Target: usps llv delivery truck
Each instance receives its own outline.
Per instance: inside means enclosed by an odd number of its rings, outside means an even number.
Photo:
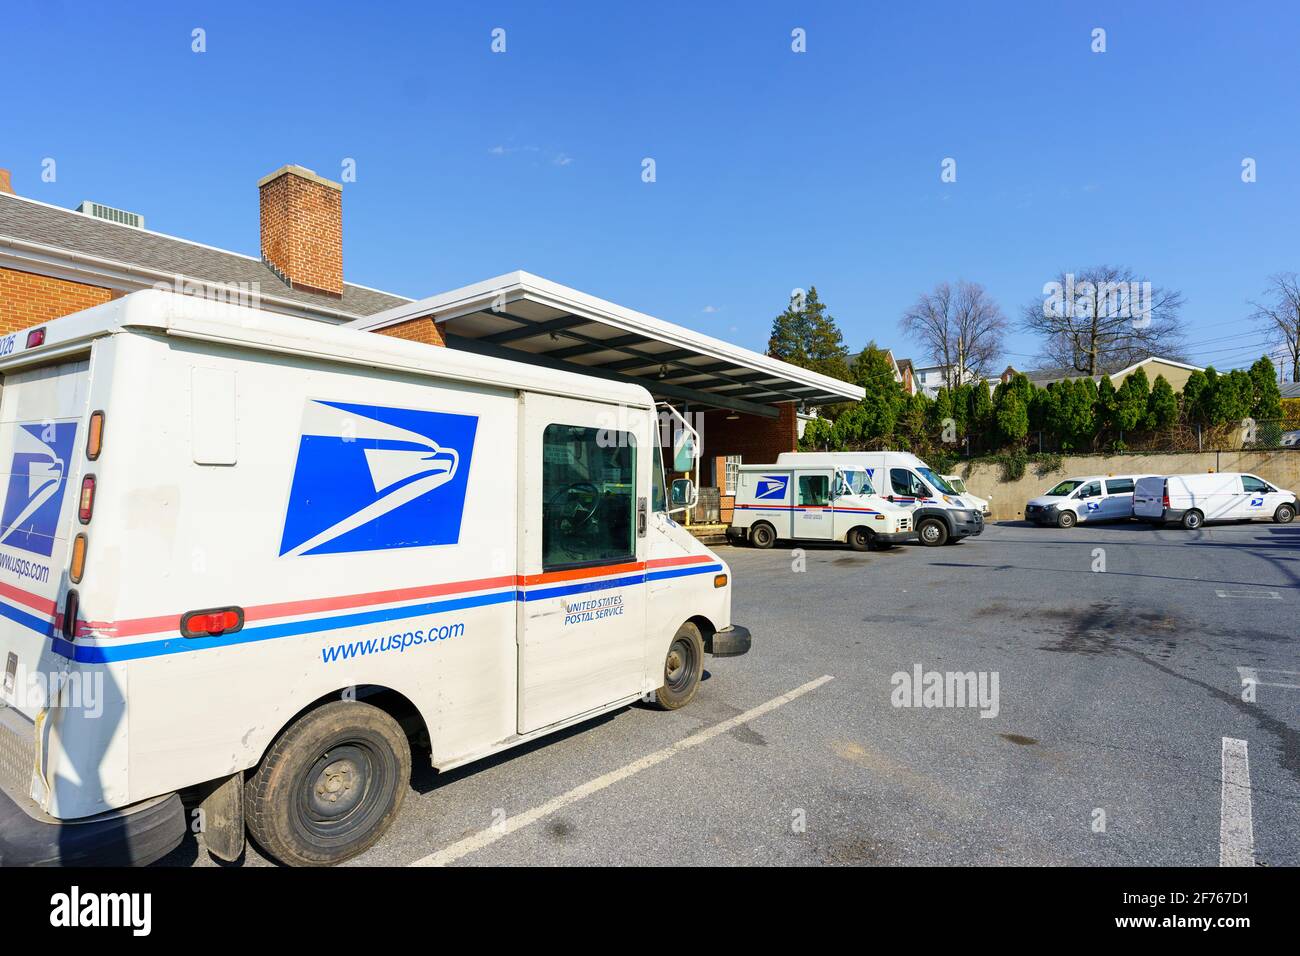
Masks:
[[[202,829],[209,852],[228,860],[242,853],[245,829],[268,854],[288,864],[334,864],[371,846],[395,817],[409,784],[412,738],[440,770],[455,767],[640,699],[675,709],[696,696],[705,656],[745,653],[750,634],[732,623],[729,568],[668,516],[652,398],[644,389],[161,292],[145,291],[0,339],[0,458],[9,470],[0,523],[0,863],[140,863],[169,852],[189,826]]]

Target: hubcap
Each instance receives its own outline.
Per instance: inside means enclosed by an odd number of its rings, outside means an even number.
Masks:
[[[666,660],[665,673],[665,682],[669,688],[675,691],[680,691],[689,685],[694,667],[694,651],[692,645],[684,639],[677,639],[671,647]]]
[[[933,541],[938,539],[938,529],[933,525],[928,525],[923,529],[923,533],[927,541]]]

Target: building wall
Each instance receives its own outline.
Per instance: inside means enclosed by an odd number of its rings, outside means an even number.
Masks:
[[[417,318],[383,328],[375,330],[378,334],[387,335],[408,340],[441,347],[446,347],[446,342],[441,327],[430,318]]]
[[[1156,378],[1162,375],[1169,383],[1175,392],[1181,392],[1191,374],[1192,370],[1154,360],[1141,366],[1146,374],[1148,381],[1148,385],[1154,385]],[[1128,375],[1112,377],[1112,384],[1117,388]]]
[[[0,267],[0,333],[5,333],[46,322],[109,301],[123,294],[119,291]]]
[[[778,454],[797,450],[798,436],[798,422],[794,403],[782,403],[777,406],[780,414],[777,420],[742,414],[737,420],[729,421],[725,410],[704,412],[701,437],[704,457],[702,461],[710,473],[701,476],[701,485],[715,486],[722,477],[711,472],[716,471],[715,460],[731,455],[740,455],[746,464],[765,464],[775,462]]]
[[[963,463],[954,472],[963,477],[970,492],[977,496],[989,499],[993,520],[1013,520],[1023,518],[1024,505],[1029,499],[1039,496],[1065,478],[1092,475],[1123,474],[1155,474],[1159,475],[1205,473],[1210,471],[1252,473],[1287,490],[1300,491],[1300,451],[1284,449],[1272,451],[1234,451],[1144,455],[1072,456],[1064,459],[1061,468],[1039,475],[1031,462],[1018,482],[1002,481],[1002,464],[985,461]]]

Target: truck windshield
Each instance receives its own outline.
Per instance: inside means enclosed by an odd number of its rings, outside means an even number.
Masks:
[[[950,478],[946,480],[950,486],[955,491],[960,494],[968,493],[961,478]]]
[[[1062,482],[1046,493],[1047,496],[1064,496],[1068,495],[1075,489],[1081,485],[1083,481],[1075,480],[1067,480]]]
[[[856,495],[874,495],[875,491],[870,479],[865,471],[851,470],[842,472],[842,477],[845,488],[840,493]]]
[[[920,466],[916,470],[933,488],[942,493],[953,494],[957,493],[946,481],[928,467]]]

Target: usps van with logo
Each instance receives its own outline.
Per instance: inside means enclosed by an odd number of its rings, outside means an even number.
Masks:
[[[9,469],[0,527],[0,864],[143,864],[164,855],[200,823],[209,853],[236,860],[248,832],[266,853],[289,865],[335,864],[373,846],[398,812],[409,784],[413,739],[439,771],[455,767],[641,699],[672,710],[693,700],[706,656],[744,654],[750,634],[732,623],[729,567],[669,517],[654,402],[642,388],[156,291],[144,291],[11,336],[0,367],[0,458]],[[180,791],[201,800],[188,816]]]
[[[815,466],[793,468],[783,465],[742,465],[738,472],[733,521],[727,533],[732,541],[746,541],[758,548],[770,548],[779,539],[798,541],[844,541],[857,551],[884,549],[915,538],[910,509],[890,504],[878,495],[865,469]]]
[[[1297,495],[1257,476],[1243,473],[1209,473],[1143,477],[1138,481],[1134,497],[1134,515],[1157,526],[1175,522],[1190,530],[1197,529],[1207,522],[1266,519],[1282,524],[1293,522],[1297,512]]]
[[[1036,524],[1069,529],[1079,523],[1095,523],[1107,521],[1125,521],[1134,517],[1134,491],[1138,483],[1150,476],[1134,475],[1094,475],[1065,479],[1041,495],[1029,500],[1024,509],[1025,519]]]
[[[984,516],[974,501],[968,501],[951,488],[942,477],[916,456],[906,452],[880,451],[876,452],[798,452],[780,453],[778,464],[794,467],[828,467],[857,468],[863,470],[887,502],[905,507],[912,513],[912,524],[918,541],[925,546],[940,546],[983,533]]]

